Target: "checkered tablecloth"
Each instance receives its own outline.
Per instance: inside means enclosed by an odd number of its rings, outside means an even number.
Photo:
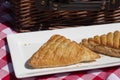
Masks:
[[[4,0],[0,0],[0,80],[120,80],[120,66],[116,66],[107,68],[98,69],[83,71],[71,72],[67,73],[51,74],[53,75],[40,76],[28,78],[21,79],[17,79],[15,76],[12,63],[10,54],[9,49],[7,43],[6,36],[10,34],[17,34],[8,26],[7,25],[8,22],[12,22],[12,19],[10,15],[9,14],[10,10],[9,7],[10,9],[10,4]]]

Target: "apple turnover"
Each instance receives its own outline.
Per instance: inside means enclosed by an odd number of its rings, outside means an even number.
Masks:
[[[100,57],[99,54],[96,53],[90,50],[82,45],[80,45],[74,41],[70,41],[72,40],[66,38],[63,36],[57,34],[55,35],[54,35],[45,43],[39,48],[39,50],[35,52],[29,60],[28,63],[31,67],[36,68],[52,67],[63,66],[65,66],[78,63],[80,62],[93,61]]]
[[[109,56],[116,57],[120,57],[120,31],[116,30],[117,31],[106,33],[108,34],[104,34],[99,36],[97,35],[91,38],[85,39],[83,39],[81,43],[80,42],[80,46],[81,44],[90,49],[96,52],[98,52]]]

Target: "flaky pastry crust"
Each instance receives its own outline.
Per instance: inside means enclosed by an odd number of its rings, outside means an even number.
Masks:
[[[98,52],[109,56],[116,57],[120,57],[120,31],[117,30],[117,31],[112,32],[114,33],[110,32],[106,34],[101,35],[99,36],[97,35],[91,38],[85,39],[83,39],[81,43],[79,43],[96,52]]]
[[[82,45],[80,45],[74,41],[70,41],[72,40],[66,38],[63,36],[57,34],[55,35],[54,35],[45,43],[40,47],[38,51],[36,51],[29,60],[28,63],[31,67],[36,68],[50,67],[65,66],[78,63],[81,62],[89,61],[93,61],[100,57],[99,55],[92,51]]]

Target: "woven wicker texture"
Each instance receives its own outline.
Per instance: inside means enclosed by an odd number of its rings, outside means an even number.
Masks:
[[[101,11],[103,10],[99,11],[39,11],[35,4],[35,0],[11,0],[11,2],[13,6],[12,11],[13,9],[13,13],[12,16],[13,16],[15,20],[14,27],[12,27],[18,31],[22,32],[27,31],[32,31],[48,29],[61,28],[73,26],[90,25],[98,24],[111,23],[120,22],[120,8],[116,9],[117,10]]]

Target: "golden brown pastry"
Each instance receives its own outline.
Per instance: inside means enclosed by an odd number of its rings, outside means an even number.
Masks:
[[[53,35],[48,41],[41,46],[37,52],[33,54],[31,58],[29,59],[28,64],[34,68],[50,67],[64,66],[77,63],[87,61],[93,61],[101,56],[99,56],[99,55],[94,52],[93,52],[87,48],[82,45],[80,45],[74,41],[69,40],[71,39],[67,39],[63,36],[59,35]]]
[[[103,54],[115,57],[120,57],[120,31],[116,30],[118,31],[112,32],[114,33],[110,32],[109,33],[98,36],[99,35],[94,36],[93,38],[83,39],[81,43],[80,42],[80,46],[81,44],[92,50],[96,52],[103,53]]]

